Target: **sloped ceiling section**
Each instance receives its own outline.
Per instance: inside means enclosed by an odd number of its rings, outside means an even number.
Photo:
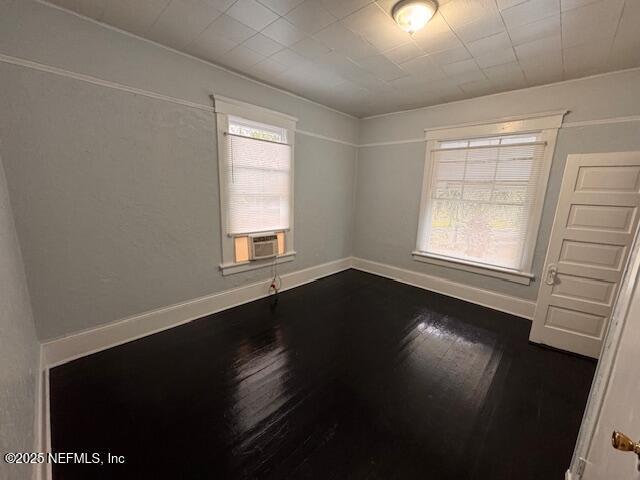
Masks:
[[[441,103],[627,68],[640,66],[640,0],[439,0],[439,11],[424,29],[411,36],[399,29],[389,15],[396,0],[52,0],[57,5],[230,69],[337,109],[360,117]]]

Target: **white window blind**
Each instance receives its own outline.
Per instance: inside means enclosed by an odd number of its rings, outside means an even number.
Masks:
[[[431,181],[426,208],[426,220],[423,238],[419,239],[419,249],[430,254],[508,269],[521,270],[529,231],[532,227],[532,218],[542,176],[545,146],[537,134],[528,134],[439,142],[431,154]]]
[[[225,164],[227,217],[227,233],[233,235],[271,231],[287,230],[290,226],[291,148],[286,142],[286,130],[230,117],[227,138],[227,153],[224,160]]]

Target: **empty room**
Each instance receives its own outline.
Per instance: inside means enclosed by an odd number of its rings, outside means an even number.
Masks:
[[[640,286],[640,0],[0,0],[0,480],[420,479],[449,480],[640,480]]]

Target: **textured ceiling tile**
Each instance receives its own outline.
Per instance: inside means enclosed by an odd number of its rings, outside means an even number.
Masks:
[[[528,0],[527,2],[521,3],[506,9],[501,12],[505,24],[510,29],[536,21],[546,17],[559,14],[560,10],[560,0]]]
[[[561,35],[555,35],[550,37],[544,37],[534,41],[525,43],[515,47],[516,53],[519,59],[523,59],[550,54],[561,49]]]
[[[333,23],[337,20],[333,15],[316,0],[307,0],[290,11],[286,16],[287,20],[302,31],[312,34],[320,30]]]
[[[452,95],[458,95],[462,92],[458,85],[453,83],[448,79],[434,82],[429,85],[434,89],[433,90],[443,97],[449,97]]]
[[[181,48],[188,44],[198,36],[211,22],[223,13],[210,5],[207,0],[172,0],[149,31],[147,37],[165,45],[176,48]]]
[[[280,15],[285,15],[299,4],[305,0],[258,0],[258,2],[269,8]]]
[[[640,39],[636,38],[625,41],[616,38],[612,47],[608,61],[608,66],[610,70],[616,70],[632,68],[640,66]]]
[[[305,34],[301,31],[292,25],[286,20],[284,18],[280,18],[262,30],[262,33],[268,37],[286,46],[290,46],[306,37]]]
[[[357,76],[350,80],[354,83],[358,85],[371,91],[374,91],[380,94],[394,90],[390,83],[384,81],[365,71],[365,74]]]
[[[358,33],[365,37],[368,41],[380,51],[384,51],[407,43],[412,38],[406,33],[399,29],[393,20],[384,13],[380,7],[375,4],[369,4],[369,5],[348,16],[341,21],[342,24],[354,32]]]
[[[519,63],[525,72],[539,68],[540,69],[548,67],[552,70],[563,69],[563,63],[562,52],[558,51],[550,55],[543,55],[543,56],[527,58],[519,60]]]
[[[474,57],[477,63],[481,68],[485,68],[512,62],[516,61],[516,57],[512,46],[504,49],[496,51],[491,52],[480,56]]]
[[[480,56],[488,54],[508,48],[512,47],[509,35],[505,32],[468,43],[467,47],[474,57]]]
[[[101,19],[105,10],[106,0],[54,0],[52,3],[80,14],[97,20]],[[4,2],[8,4],[12,2]]]
[[[614,36],[617,29],[624,4],[624,0],[601,0],[597,2],[589,4],[583,7],[572,9],[562,13],[562,36],[563,48],[566,48],[586,43],[592,42],[595,37],[606,39]]]
[[[460,84],[459,87],[468,95],[473,95],[477,96],[481,95],[485,95],[496,92],[496,87],[489,81],[485,79],[477,80]]]
[[[378,50],[373,47],[370,43],[360,36],[348,29],[340,23],[335,23],[315,34],[314,37],[318,39],[331,48],[341,52],[354,59],[358,59],[377,54]]]
[[[224,12],[225,11],[238,0],[208,0],[209,3],[215,8],[219,10]],[[112,0],[107,0],[110,1]]]
[[[493,66],[482,70],[490,81],[496,85],[501,85],[513,87],[516,86],[526,86],[526,81],[523,72],[519,63],[517,62],[513,62],[495,66]]]
[[[439,9],[449,25],[455,29],[463,25],[477,20],[485,16],[490,15],[496,16],[498,11],[496,5],[495,0],[453,0],[443,6]]]
[[[476,72],[480,70],[475,60],[471,59],[472,60],[467,60],[453,63],[442,66],[442,70],[449,76],[457,75],[469,72]]]
[[[569,78],[576,78],[582,76],[590,75],[602,72],[606,66],[610,49],[610,45],[599,41],[594,41],[563,49],[563,55],[565,75]]]
[[[260,33],[258,33],[245,41],[243,45],[252,50],[258,53],[267,57],[285,48],[284,46]]]
[[[486,80],[484,73],[478,69],[449,76],[448,79],[456,85],[460,85],[466,83]]]
[[[262,60],[264,60],[264,57],[256,52],[247,48],[242,45],[239,45],[221,57],[220,62],[224,65],[237,70],[244,70],[251,66],[256,64]]]
[[[447,23],[444,18],[440,13],[436,13],[431,21],[427,25],[427,26],[413,35],[413,39],[421,49],[428,53],[435,53],[441,51],[453,49],[463,45]]]
[[[308,62],[306,58],[293,51],[289,49],[284,49],[270,57],[271,59],[288,67],[288,68],[292,68],[300,64]]]
[[[522,3],[526,2],[528,0],[497,0],[497,4],[499,9],[502,10],[515,6]]]
[[[376,3],[388,16],[392,16],[392,12],[393,8],[398,2],[398,0],[377,0]],[[440,8],[446,2],[440,1],[439,1],[438,3]],[[450,1],[452,0],[447,0]]]
[[[339,19],[343,18],[356,11],[373,2],[370,0],[321,0],[323,5],[337,18]]]
[[[226,12],[227,15],[254,29],[259,31],[277,19],[279,16],[255,0],[237,0]]]
[[[341,53],[336,51],[333,51],[322,57],[320,57],[316,60],[319,64],[332,69],[344,77],[349,80],[355,80],[369,75],[371,75],[353,61]]]
[[[102,21],[122,29],[142,36],[151,27],[162,11],[168,6],[170,0],[152,0],[133,2],[129,0],[109,0],[105,5]]]
[[[465,42],[469,42],[483,38],[505,31],[505,27],[500,16],[496,14],[490,14],[482,17],[477,20],[455,28],[454,29],[459,38]]]
[[[640,66],[640,35],[637,28],[640,24],[640,2],[636,2],[632,4],[625,4],[624,15],[621,20],[614,40],[609,60],[609,67],[612,69],[622,69]]]
[[[445,32],[443,33],[434,34],[432,38],[422,38],[415,43],[424,51],[431,54],[463,47],[463,44],[453,32]]]
[[[625,2],[624,15],[625,13],[625,19],[631,21],[640,20],[640,2],[634,1],[633,0]]]
[[[469,52],[466,47],[460,47],[453,49],[444,51],[429,55],[433,61],[439,65],[444,65],[457,62],[473,58]]]
[[[405,32],[399,29],[395,23],[390,21],[381,24],[379,28],[366,34],[365,36],[372,45],[380,51],[384,51],[405,44],[411,40],[411,37]]]
[[[335,90],[340,98],[347,99],[353,97],[362,97],[366,96],[369,92],[367,89],[363,88],[356,84],[352,82],[348,81],[344,81],[344,82],[336,86]]]
[[[536,85],[547,83],[556,82],[562,80],[564,75],[563,56],[561,50],[550,55],[546,55],[524,59],[519,61],[525,75],[529,83]]]
[[[361,67],[383,80],[388,81],[400,78],[407,75],[407,72],[402,69],[381,54],[376,56],[370,57],[360,60],[357,62]]]
[[[284,76],[294,81],[298,81],[303,85],[317,88],[317,87],[329,89],[345,81],[340,75],[334,72],[330,71],[310,62],[301,64],[285,72],[283,75]]]
[[[440,79],[445,78],[445,74],[441,67],[435,63],[429,55],[424,55],[424,56],[413,59],[400,65],[403,70],[409,72],[414,77],[418,79]]]
[[[286,66],[270,58],[266,58],[252,66],[248,70],[250,74],[272,81],[278,78],[283,72],[287,70]]]
[[[384,52],[384,55],[389,59],[397,64],[399,64],[420,56],[424,55],[424,52],[413,43],[412,42],[395,48]]]
[[[424,86],[413,91],[400,92],[400,96],[396,101],[399,105],[399,110],[406,110],[415,108],[415,105],[422,105],[420,106],[439,104],[444,102],[443,96],[439,92],[432,89],[427,85]]]
[[[312,38],[308,37],[292,45],[290,48],[297,53],[309,59],[314,59],[324,55],[330,52],[330,49],[325,45],[319,41]]]
[[[422,76],[414,75],[403,77],[389,82],[392,87],[400,91],[414,90],[418,87],[424,89],[428,83],[429,79]]]
[[[581,7],[589,4],[592,3],[598,2],[600,0],[561,0],[561,9],[562,11],[566,11],[575,8]]]
[[[518,45],[536,40],[543,37],[547,37],[561,34],[560,15],[554,15],[525,25],[519,26],[509,30],[510,37],[514,45]]]
[[[215,62],[226,53],[236,47],[239,43],[223,37],[211,30],[208,29],[199,36],[197,40],[186,47],[185,51],[190,54],[208,61]]]
[[[439,33],[445,33],[452,32],[451,28],[442,15],[438,10],[436,13],[424,28],[414,33],[413,36],[414,40],[418,41],[423,37],[425,37]]]
[[[204,33],[214,34],[233,41],[239,43],[243,42],[255,35],[257,32],[244,24],[226,15],[222,15],[208,26]]]

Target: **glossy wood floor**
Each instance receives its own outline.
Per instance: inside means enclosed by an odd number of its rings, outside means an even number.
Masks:
[[[57,367],[51,371],[52,446],[57,452],[100,452],[126,456],[125,465],[58,465],[53,468],[55,480],[86,479],[394,479],[561,480],[568,466],[596,364],[591,361],[528,344],[529,321],[360,272],[350,270],[281,294],[275,309],[268,298],[248,304]]]

